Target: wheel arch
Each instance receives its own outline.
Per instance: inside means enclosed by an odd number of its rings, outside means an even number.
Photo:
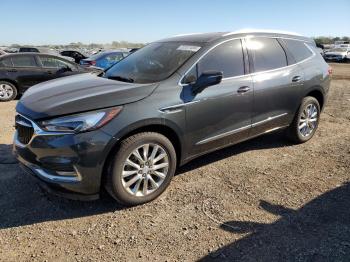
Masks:
[[[0,78],[0,81],[8,82],[12,84],[16,87],[18,93],[20,93],[19,85],[18,84],[15,80],[4,78]]]
[[[319,87],[315,87],[306,94],[305,97],[308,96],[310,96],[316,98],[320,105],[321,111],[324,109],[325,100],[325,96],[321,90],[321,88]]]
[[[138,133],[147,132],[154,132],[159,133],[163,135],[169,139],[174,146],[176,154],[177,160],[177,165],[181,164],[183,155],[184,143],[182,137],[182,133],[173,125],[176,125],[163,119],[161,121],[157,120],[146,120],[135,124],[131,127],[124,128],[119,134],[118,137],[114,141],[112,145],[108,150],[106,156],[103,166],[103,170],[101,180],[101,186],[103,186],[106,176],[106,174],[110,171],[112,159],[118,149],[121,142],[128,137],[129,137]]]

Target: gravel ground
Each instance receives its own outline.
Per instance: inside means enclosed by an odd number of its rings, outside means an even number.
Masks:
[[[197,260],[210,261],[349,261],[350,253],[350,80],[333,80],[329,100],[315,137],[306,144],[294,145],[287,143],[282,133],[271,134],[216,152],[193,161],[181,169],[166,192],[153,203],[127,209],[117,205],[107,195],[94,202],[71,201],[52,196],[43,192],[32,178],[21,171],[10,153],[15,102],[0,103],[0,261],[193,261]],[[349,77],[350,65],[336,65],[335,72],[339,66]]]

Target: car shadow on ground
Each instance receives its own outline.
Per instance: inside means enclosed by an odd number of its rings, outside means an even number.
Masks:
[[[20,168],[16,160],[11,154],[12,146],[0,144],[0,211],[0,229],[8,228],[33,224],[48,221],[52,221],[82,217],[116,211],[123,209],[123,207],[117,204],[113,199],[103,192],[99,200],[87,202],[69,200],[54,196],[49,194],[39,187],[37,181],[32,177],[24,173]],[[221,159],[251,150],[280,147],[289,145],[284,138],[283,134],[278,133],[265,136],[224,149],[218,151],[196,159],[179,169],[178,174],[182,174],[202,166],[208,165]]]
[[[199,261],[313,261],[349,261],[350,257],[350,183],[348,182],[332,190],[325,193],[309,202],[297,210],[290,209],[285,207],[264,201],[260,201],[260,208],[272,214],[281,216],[275,223],[268,224],[251,221],[229,221],[224,223],[220,226],[223,230],[234,233],[249,234],[241,239],[210,253],[210,254]]]

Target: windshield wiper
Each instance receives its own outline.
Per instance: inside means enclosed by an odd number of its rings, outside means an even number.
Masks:
[[[131,83],[135,82],[134,81],[134,79],[120,76],[109,76],[108,79],[110,79],[120,81]]]

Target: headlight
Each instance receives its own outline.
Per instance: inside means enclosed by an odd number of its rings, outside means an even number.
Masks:
[[[99,128],[105,125],[120,113],[123,107],[116,107],[108,109],[90,112],[62,117],[57,118],[40,122],[39,124],[43,130],[47,131],[56,132],[70,132],[75,133],[94,130]]]

